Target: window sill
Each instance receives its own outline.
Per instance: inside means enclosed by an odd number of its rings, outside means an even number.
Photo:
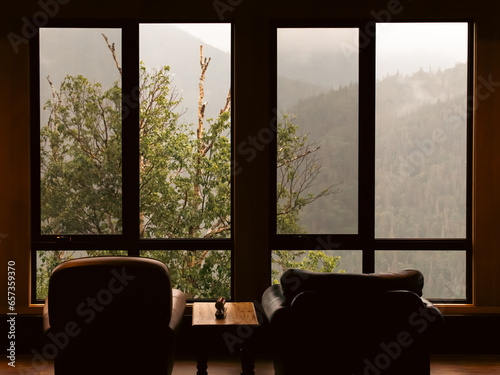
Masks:
[[[459,305],[445,304],[436,304],[435,306],[441,311],[443,315],[500,315],[500,306],[476,306],[472,304],[463,304]]]

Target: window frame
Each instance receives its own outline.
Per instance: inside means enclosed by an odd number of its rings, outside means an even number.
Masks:
[[[182,238],[172,239],[148,239],[140,238],[139,147],[139,97],[133,94],[139,86],[140,63],[139,54],[139,24],[181,24],[185,23],[210,24],[220,24],[221,20],[159,19],[135,19],[127,20],[105,19],[96,20],[82,19],[53,19],[42,27],[37,28],[37,34],[29,44],[30,83],[30,179],[31,193],[30,214],[31,255],[30,280],[30,304],[35,305],[45,301],[36,298],[37,265],[37,252],[55,250],[125,250],[130,257],[140,257],[140,251],[219,250],[230,251],[231,267],[230,296],[224,296],[229,300],[234,299],[234,184],[234,173],[231,173],[230,185],[231,215],[231,226],[229,238],[219,239]],[[65,235],[41,234],[40,181],[40,67],[40,28],[115,28],[121,29],[122,47],[121,63],[123,72],[122,79],[122,215],[123,225],[121,234],[109,235]],[[227,20],[222,22],[230,26],[231,49],[230,54],[230,90],[234,93],[234,21]],[[234,160],[235,142],[234,110],[230,113],[231,129],[230,139],[231,145],[231,160]],[[231,95],[231,108],[234,108],[234,95]],[[195,301],[213,300],[200,298]]]
[[[474,19],[398,19],[390,23],[445,23],[462,22],[468,24],[467,74],[466,185],[466,238],[449,239],[427,238],[421,239],[379,238],[375,237],[375,184],[376,76],[376,24],[381,22],[371,19],[317,21],[319,20],[298,20],[276,19],[270,26],[270,101],[272,129],[276,135],[277,124],[276,111],[278,100],[277,84],[278,78],[278,28],[359,28],[359,45],[358,142],[358,234],[277,234],[277,209],[276,204],[277,194],[276,190],[277,182],[276,168],[277,154],[277,135],[271,144],[270,193],[271,204],[269,213],[271,226],[269,246],[271,255],[272,250],[362,250],[362,273],[375,273],[375,252],[384,250],[393,251],[417,250],[428,251],[466,251],[466,299],[429,299],[434,303],[459,304],[469,304],[473,303],[473,199],[473,129],[474,103],[475,36]]]

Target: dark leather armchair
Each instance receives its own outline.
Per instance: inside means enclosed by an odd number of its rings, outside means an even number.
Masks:
[[[44,353],[54,357],[55,375],[72,374],[171,374],[174,362],[174,345],[186,304],[186,298],[180,290],[172,290],[170,278],[167,268],[163,263],[152,259],[131,257],[95,257],[71,260],[61,264],[54,269],[50,278],[48,296],[44,310],[44,327],[46,334]]]
[[[418,270],[405,270],[399,273],[387,274],[360,274],[316,273],[293,269],[284,272],[279,285],[273,285],[263,293],[262,306],[268,320],[274,351],[275,374],[302,374],[395,375],[419,375],[430,374],[429,345],[443,325],[443,317],[438,309],[421,297],[424,280],[423,276]]]

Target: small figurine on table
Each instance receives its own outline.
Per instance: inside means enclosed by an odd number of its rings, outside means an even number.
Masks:
[[[226,316],[226,309],[225,305],[226,301],[224,297],[220,297],[216,302],[215,304],[216,310],[216,314],[215,312],[216,319],[224,319]]]

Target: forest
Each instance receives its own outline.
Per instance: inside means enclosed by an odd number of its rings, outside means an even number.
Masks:
[[[467,64],[457,63],[452,69],[423,70],[407,75],[398,73],[384,77],[376,82],[375,225],[376,238],[422,239],[429,238],[464,238],[466,227],[466,168]],[[358,185],[358,138],[360,130],[358,124],[358,85],[354,83],[327,91],[316,86],[298,83],[295,91],[291,79],[279,79],[278,95],[281,113],[293,114],[295,123],[310,141],[319,145],[318,157],[322,170],[316,181],[317,186],[336,185],[335,193],[305,207],[299,214],[299,224],[306,228],[309,234],[357,234],[358,210],[358,193],[363,188]],[[379,251],[376,256],[376,272],[386,272],[408,267],[420,268],[426,274],[427,286],[425,291],[429,297],[454,298],[465,298],[465,252],[461,251]],[[350,253],[344,253],[339,263],[340,269],[355,270],[360,268],[361,256],[357,248]],[[294,104],[290,92],[300,92],[298,99]]]

